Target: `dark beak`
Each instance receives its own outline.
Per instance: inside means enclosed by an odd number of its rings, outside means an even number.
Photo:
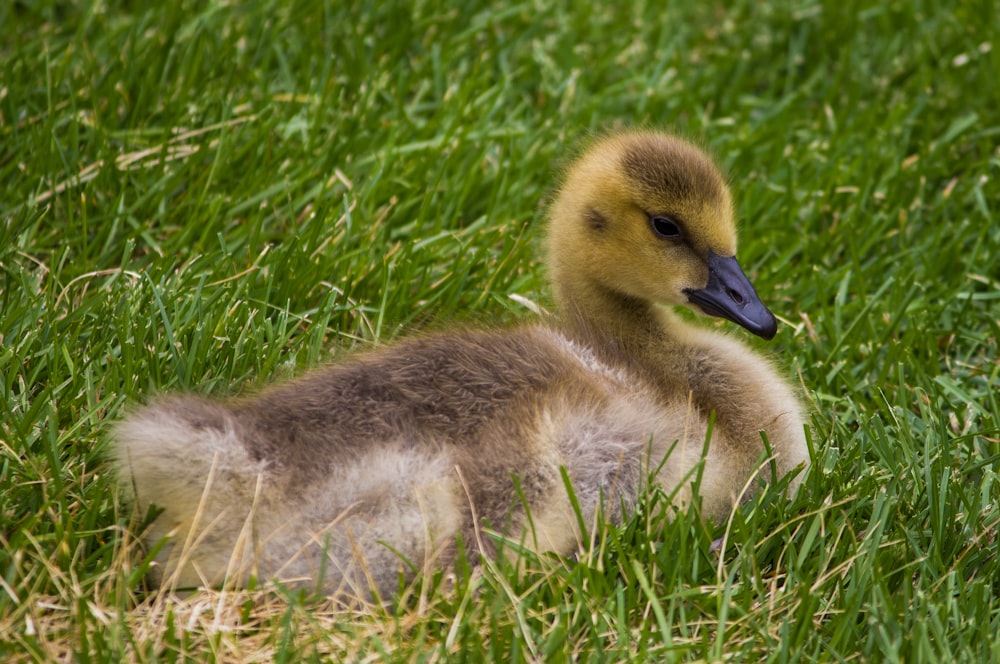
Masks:
[[[774,338],[777,328],[777,322],[774,316],[760,300],[753,286],[741,268],[735,257],[720,257],[709,250],[708,259],[709,278],[706,287],[699,289],[685,289],[689,302],[697,305],[705,314],[724,318],[736,323],[754,334],[766,339]]]

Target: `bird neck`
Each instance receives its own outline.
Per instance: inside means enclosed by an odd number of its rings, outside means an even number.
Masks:
[[[565,333],[591,347],[607,360],[617,364],[656,364],[655,359],[676,348],[678,341],[671,333],[670,316],[644,300],[631,297],[581,277],[577,279],[559,280],[555,283],[554,288],[561,325]]]

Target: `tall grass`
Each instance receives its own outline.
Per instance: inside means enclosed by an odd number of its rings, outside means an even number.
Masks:
[[[16,0],[0,5],[0,557],[0,656],[23,660],[672,661],[984,661],[1000,659],[1000,427],[998,423],[1000,266],[1000,14],[993,1],[655,3],[208,1],[169,2]],[[149,589],[142,578],[149,564],[134,538],[137,515],[119,501],[104,454],[106,430],[127,404],[175,388],[230,395],[413,330],[460,320],[491,325],[532,318],[531,305],[549,303],[536,249],[546,201],[575,145],[593,132],[624,125],[667,127],[704,142],[728,169],[742,220],[741,258],[764,298],[786,323],[768,350],[800,381],[812,411],[814,470],[794,500],[768,493],[718,526],[703,525],[694,513],[672,514],[655,492],[623,526],[599,526],[594,543],[572,560],[530,556],[428,580],[396,607],[344,612],[314,597],[286,592],[204,591],[183,599]],[[713,554],[710,543],[724,533],[727,546]]]

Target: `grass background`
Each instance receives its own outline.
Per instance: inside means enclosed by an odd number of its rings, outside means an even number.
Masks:
[[[1000,42],[1000,11],[994,2],[875,1],[558,3],[271,0],[176,2],[14,0],[0,4],[0,597],[0,655],[17,660],[433,661],[1000,660],[1000,441],[997,346],[1000,323]],[[602,528],[594,546],[574,560],[529,557],[460,576],[453,592],[432,578],[396,608],[344,613],[314,598],[290,593],[204,592],[182,599],[148,590],[131,512],[114,490],[103,453],[107,428],[127,404],[166,389],[225,395],[298,372],[350,349],[459,319],[494,324],[533,317],[525,301],[546,304],[544,273],[535,257],[546,202],[565,162],[591,132],[624,125],[668,127],[706,143],[730,173],[742,222],[741,259],[764,298],[787,324],[768,348],[801,383],[812,409],[814,471],[794,501],[766,495],[722,526],[707,528],[690,512],[667,521],[662,498],[654,493],[627,525]],[[724,531],[730,538],[721,557],[708,547]]]

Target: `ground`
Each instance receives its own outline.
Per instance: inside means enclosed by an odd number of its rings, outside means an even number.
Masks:
[[[0,444],[0,653],[15,661],[88,660],[613,661],[724,660],[986,661],[1000,657],[1000,442],[997,347],[1000,330],[1000,86],[1000,14],[995,3],[875,2],[563,3],[182,1],[174,2],[15,0],[0,7]],[[593,544],[571,559],[525,557],[430,579],[390,608],[339,610],[322,599],[283,591],[202,592],[183,598],[156,592],[143,579],[149,563],[135,541],[141,522],[115,488],[105,452],[109,427],[129,406],[165,390],[231,395],[407,333],[461,322],[493,326],[531,318],[550,303],[537,253],[544,212],[562,168],[589,135],[620,126],[668,127],[704,144],[728,171],[741,221],[740,261],[783,324],[773,343],[754,342],[795,379],[810,407],[814,470],[795,498],[768,493],[723,524],[704,525],[694,510],[674,515],[654,492],[625,526],[597,525]]]

